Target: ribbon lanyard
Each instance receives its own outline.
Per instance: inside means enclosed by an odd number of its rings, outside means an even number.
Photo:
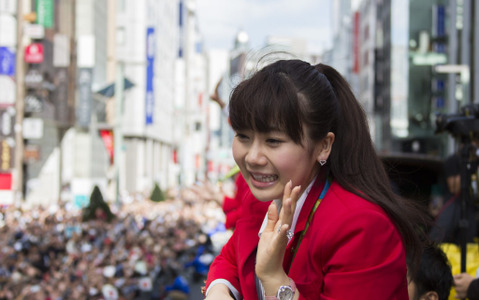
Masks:
[[[311,221],[318,207],[325,195],[331,184],[332,178],[331,176],[328,176],[322,191],[308,217],[307,223],[306,223],[305,227],[301,233],[300,237],[296,246],[296,247],[292,248],[293,253],[291,261],[291,263],[289,264],[288,273],[293,261],[303,239]]]

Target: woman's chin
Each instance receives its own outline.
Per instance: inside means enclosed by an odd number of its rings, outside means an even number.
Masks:
[[[279,192],[268,191],[262,190],[252,190],[252,192],[256,199],[262,202],[267,202],[276,199],[280,199],[282,196],[282,190]]]

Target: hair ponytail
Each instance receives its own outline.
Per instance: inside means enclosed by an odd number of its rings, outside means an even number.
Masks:
[[[367,199],[383,208],[394,221],[404,240],[408,255],[414,261],[418,262],[422,251],[422,240],[426,239],[424,229],[429,226],[430,222],[424,209],[418,204],[408,199],[404,199],[393,192],[389,178],[382,161],[376,152],[370,134],[366,113],[354,95],[347,81],[332,67],[323,64],[319,64],[314,67],[326,76],[333,89],[339,104],[339,112],[335,139],[330,156],[330,168],[336,181],[346,189]]]

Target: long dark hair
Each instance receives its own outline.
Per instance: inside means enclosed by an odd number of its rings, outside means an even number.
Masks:
[[[423,234],[419,225],[425,225],[427,221],[419,205],[398,196],[392,190],[388,175],[373,145],[365,112],[357,100],[346,80],[332,67],[322,64],[314,66],[300,60],[280,60],[265,67],[241,83],[233,90],[230,101],[230,122],[234,130],[252,129],[261,132],[266,132],[277,129],[285,131],[296,143],[300,144],[303,137],[303,125],[308,129],[307,134],[312,141],[321,141],[329,131],[335,133],[335,140],[327,164],[335,181],[347,190],[379,205],[394,221],[403,238],[408,254],[417,262],[420,257],[422,243],[419,234]]]

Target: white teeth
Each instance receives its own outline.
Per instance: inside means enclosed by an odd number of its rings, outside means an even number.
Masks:
[[[277,180],[278,176],[276,175],[252,175],[253,177],[256,181],[265,182],[271,182]]]

